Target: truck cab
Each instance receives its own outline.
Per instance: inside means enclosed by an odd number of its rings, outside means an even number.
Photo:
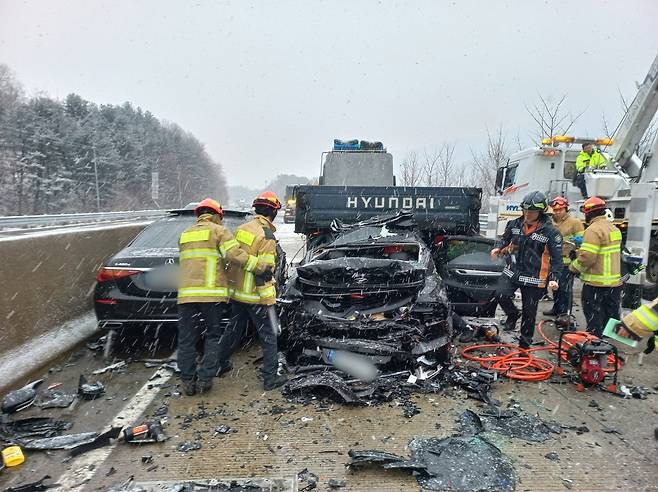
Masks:
[[[575,164],[583,142],[603,145],[611,143],[609,139],[580,139],[568,136],[557,136],[542,140],[541,145],[519,151],[512,155],[509,160],[498,168],[495,185],[496,192],[504,204],[504,210],[500,211],[507,218],[520,215],[519,203],[528,192],[536,190],[544,192],[550,200],[558,196],[566,197],[574,206],[576,212],[583,199],[580,190],[573,182],[576,172]],[[630,200],[630,186],[628,177],[612,163],[609,155],[603,152],[609,164],[606,169],[597,169],[584,174],[589,196],[598,196],[607,200],[616,218],[623,219],[626,214],[626,208]]]
[[[327,152],[323,152],[321,159],[321,172],[319,182],[320,186],[395,186],[396,182],[393,170],[393,157],[386,150],[381,142],[371,142],[355,140],[344,141],[336,139],[332,150]]]

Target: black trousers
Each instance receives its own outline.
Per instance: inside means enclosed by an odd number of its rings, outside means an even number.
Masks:
[[[544,296],[545,289],[537,287],[518,285],[506,276],[502,275],[497,290],[497,299],[499,304],[509,319],[505,324],[512,326],[521,315],[521,333],[519,345],[523,348],[529,348],[532,343],[534,335],[538,306],[540,299]],[[520,289],[522,298],[522,309],[520,313],[513,301],[516,289]]]
[[[559,276],[558,281],[559,288],[554,292],[554,302],[553,311],[558,315],[567,313],[572,305],[573,291],[573,274],[568,270],[568,265],[564,265]]]
[[[177,363],[181,373],[181,378],[185,381],[192,381],[196,378],[201,382],[210,382],[216,373],[218,361],[218,345],[228,312],[228,303],[184,303],[178,305],[178,336]],[[204,339],[204,350],[202,358],[197,365],[197,343],[202,335]]]
[[[268,314],[268,306],[247,304],[239,302],[231,302],[232,315],[227,328],[219,343],[218,352],[218,360],[220,365],[226,365],[230,357],[235,350],[246,333],[250,319],[255,327],[263,349],[263,365],[261,372],[265,382],[271,381],[276,377],[278,368],[277,347],[277,336],[274,332]]]
[[[604,329],[609,319],[612,318],[620,320],[620,308],[621,286],[615,287],[597,287],[585,284],[582,289],[582,294],[581,298],[583,310],[587,324],[587,331],[601,338]]]
[[[575,177],[574,176],[573,184],[579,188],[581,192],[583,198],[586,199],[588,198],[588,194],[586,186],[585,175],[582,173],[577,173]]]

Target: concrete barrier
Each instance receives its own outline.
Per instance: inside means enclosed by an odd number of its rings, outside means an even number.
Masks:
[[[56,329],[64,323],[82,315],[92,308],[92,296],[96,273],[103,263],[122,248],[150,222],[145,221],[140,223],[89,227],[80,227],[69,230],[56,230],[0,239],[0,358],[28,342]]]

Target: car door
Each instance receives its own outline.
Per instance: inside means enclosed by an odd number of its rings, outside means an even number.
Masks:
[[[437,246],[435,254],[437,268],[442,278],[447,291],[448,297],[457,313],[464,315],[490,317],[494,316],[497,303],[494,298],[498,281],[504,266],[503,260],[492,262],[490,258],[490,252],[494,245],[494,240],[478,236],[446,236]]]

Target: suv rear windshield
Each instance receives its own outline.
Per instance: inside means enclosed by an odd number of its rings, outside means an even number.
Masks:
[[[195,217],[192,215],[179,215],[158,220],[145,228],[133,241],[129,247],[133,249],[142,248],[177,248],[180,235],[183,231],[195,223]],[[227,227],[232,231],[239,225],[243,223],[245,219],[238,217],[226,216],[222,222],[223,226]]]

